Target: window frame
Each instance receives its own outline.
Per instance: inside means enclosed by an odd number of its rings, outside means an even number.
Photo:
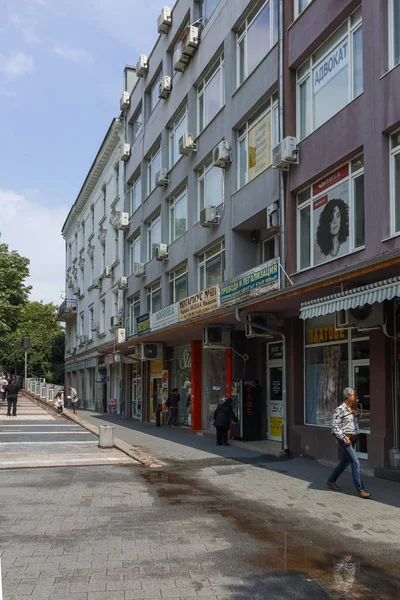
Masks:
[[[143,107],[142,102],[140,102],[132,118],[130,123],[132,130],[132,143],[134,143],[142,131],[143,129]],[[137,116],[141,116],[140,122],[140,126],[137,126],[137,125],[139,121]]]
[[[185,276],[186,280],[186,298],[188,294],[188,267],[187,263],[185,263],[179,267],[176,267],[173,271],[169,272],[169,289],[170,299],[171,305],[179,301],[176,297],[176,282]]]
[[[197,130],[198,136],[202,133],[219,112],[225,105],[225,63],[224,50],[219,55],[213,62],[205,75],[196,87],[197,98],[196,100]],[[220,106],[216,113],[206,122],[205,115],[206,109],[206,105],[205,101],[207,88],[211,82],[217,75],[219,72],[221,76],[220,83]],[[200,119],[201,115],[200,105],[202,96],[203,98],[203,103],[202,128]]]
[[[139,229],[129,241],[129,261],[130,275],[134,274],[135,270],[135,264],[141,264],[141,237]],[[134,247],[136,251],[137,247],[138,249],[139,257],[139,261],[133,261],[133,251]]]
[[[93,340],[94,334],[93,330],[94,324],[94,307],[92,304],[89,308],[88,313],[89,311],[89,323],[88,338],[89,340]]]
[[[206,25],[209,21],[214,13],[217,9],[221,1],[222,0],[218,0],[217,4],[212,12],[207,17],[204,10],[204,5],[206,4],[207,0],[201,0],[201,15],[204,20],[204,25]]]
[[[142,179],[141,174],[139,171],[136,175],[128,185],[129,203],[129,213],[131,217],[140,207],[142,203]],[[137,188],[137,185],[140,193],[140,201],[134,208],[134,201],[135,193],[134,193]]]
[[[297,139],[301,142],[325,124],[364,92],[364,88],[355,96],[354,91],[354,36],[356,32],[363,28],[362,10],[359,6],[312,54],[296,71],[296,131]],[[347,103],[330,117],[316,127],[314,127],[314,97],[312,85],[313,85],[313,72],[336,47],[340,46],[347,38],[348,44],[348,94]],[[308,85],[308,90],[306,96],[306,117],[307,121],[304,136],[300,135],[304,126],[301,120],[301,107],[300,88],[306,84]],[[345,33],[336,39],[335,36],[347,23],[347,28]],[[325,51],[320,55],[318,54],[325,45],[326,47]],[[328,44],[329,40],[334,40],[333,45]],[[351,22],[356,14],[356,19],[354,23]],[[317,55],[317,59],[313,58]]]
[[[360,246],[355,246],[355,188],[354,184],[356,180],[365,173],[364,162],[362,166],[352,171],[352,165],[358,160],[364,160],[363,153],[337,167],[332,173],[337,171],[347,165],[349,170],[348,175],[335,185],[329,186],[328,190],[332,190],[338,185],[349,182],[349,200],[348,204],[349,210],[349,251],[345,254],[329,258],[318,264],[314,264],[313,240],[314,228],[312,206],[314,202],[324,196],[328,191],[323,190],[317,194],[313,194],[313,185],[317,180],[299,191],[296,196],[296,263],[297,273],[303,272],[309,269],[320,267],[335,260],[339,260],[355,252],[365,248],[365,229],[364,232],[364,244]],[[300,229],[301,221],[299,217],[300,212],[310,206],[309,228],[310,260],[308,266],[301,267],[300,263],[301,251],[301,240]],[[309,197],[300,204],[298,202],[299,196],[308,190],[310,191]],[[365,196],[364,198],[364,224],[365,222]],[[326,175],[328,177],[330,173]]]
[[[186,185],[185,187],[181,188],[180,191],[170,198],[168,203],[169,237],[169,242],[170,244],[174,242],[184,235],[188,230],[188,190]],[[185,197],[186,219],[186,227],[185,231],[178,236],[176,236],[175,225],[175,218],[176,217],[172,218],[172,213],[176,207]]]
[[[169,139],[169,149],[168,156],[169,167],[170,171],[178,162],[182,157],[178,150],[178,155],[173,162],[173,158],[176,132],[178,128],[186,118],[187,123],[188,113],[188,107],[186,103],[185,106],[179,111],[168,129]],[[179,139],[178,144],[179,146]]]
[[[153,249],[149,246],[153,247],[154,244],[152,240],[151,232],[156,224],[160,221],[160,237],[162,237],[162,231],[161,212],[157,212],[146,224],[146,254],[147,262],[149,262],[155,258],[153,255]],[[161,240],[157,243],[161,243]]]
[[[396,184],[395,180],[396,174],[396,157],[400,155],[400,138],[398,144],[392,148],[392,141],[395,136],[399,136],[400,130],[398,130],[390,135],[389,140],[390,162],[390,236],[392,237],[400,234],[400,190],[399,191],[399,196],[398,200],[399,208],[399,228],[396,230]]]
[[[161,279],[146,288],[147,311],[150,315],[157,311],[162,309],[163,308],[162,303],[161,283]],[[156,311],[153,310],[153,294],[158,293],[156,292],[160,292],[160,307],[159,309],[158,307]]]
[[[213,203],[201,205],[201,194],[200,190],[202,182],[204,181],[204,198],[208,197],[205,190],[206,188],[206,181],[207,175],[212,169],[218,167],[213,167],[213,162],[212,157],[202,165],[197,171],[197,185],[198,207],[198,222],[200,218],[200,214],[201,210],[207,206],[219,206],[225,203],[225,169],[218,169],[218,174],[220,171],[221,179],[221,201],[217,204]]]
[[[153,81],[150,85],[148,91],[148,97],[149,101],[148,104],[149,110],[148,117],[150,117],[153,112],[158,105],[161,99],[158,94],[159,83],[162,81],[163,75],[162,65],[155,75]],[[153,93],[157,94],[156,95],[156,101],[153,106]]]
[[[395,35],[394,4],[395,0],[389,0],[388,9],[388,69],[391,70],[400,64],[400,56],[398,62],[395,62]],[[400,39],[399,44],[400,46]],[[399,34],[400,37],[400,31]]]
[[[261,244],[262,244],[261,253],[262,264],[269,261],[269,260],[273,260],[275,258],[279,258],[280,249],[279,244],[279,236],[280,235],[276,234],[269,237],[262,239]],[[265,245],[266,243],[270,243],[272,240],[274,244],[274,255],[273,259],[267,259],[265,256]]]
[[[137,332],[137,328],[136,317],[141,315],[140,305],[140,292],[133,297],[134,298],[129,299],[129,336],[134,336]],[[135,308],[138,308],[137,315],[136,315]]]
[[[300,4],[301,0],[294,0],[295,7],[294,11],[295,19],[298,17],[306,10],[313,0],[307,0],[307,6],[301,10],[300,9]]]
[[[151,183],[153,166],[152,166],[156,158],[160,157],[160,167],[162,166],[162,162],[161,143],[151,153],[146,160],[146,165],[147,179],[146,186],[147,194],[146,199],[156,188],[155,178],[156,172],[154,174],[154,187],[151,187]]]
[[[207,249],[202,252],[197,256],[198,261],[198,290],[200,291],[209,287],[207,284],[207,277],[206,266],[208,261],[214,259],[217,255],[222,255],[222,273],[221,284],[224,280],[225,264],[225,241],[223,240]],[[216,250],[214,253],[207,257],[208,253],[213,251],[214,249]],[[204,281],[201,281],[202,277],[201,272],[202,268],[204,269],[203,273],[203,277]]]

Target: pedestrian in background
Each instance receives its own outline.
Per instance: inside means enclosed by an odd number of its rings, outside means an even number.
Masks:
[[[64,404],[63,400],[63,396],[62,392],[59,391],[56,395],[54,401],[54,406],[59,414],[62,414],[63,412]]]
[[[169,417],[168,424],[171,428],[172,425],[177,425],[177,415],[178,407],[180,400],[180,395],[177,388],[173,388],[170,395],[167,400],[166,404],[169,409]]]
[[[67,384],[66,389],[70,390],[70,395],[67,397],[71,402],[73,413],[75,416],[77,413],[77,409],[79,400],[77,390],[71,386]]]
[[[5,388],[8,384],[8,382],[4,374],[2,374],[0,378],[0,400],[4,402],[6,397]]]
[[[7,399],[8,408],[7,412],[7,416],[10,417],[11,415],[11,406],[12,408],[12,416],[16,416],[17,412],[17,402],[19,387],[15,382],[13,378],[11,378],[9,383],[4,387]]]
[[[337,485],[336,481],[350,463],[354,484],[360,497],[365,499],[370,498],[371,494],[365,491],[361,477],[359,460],[355,448],[357,442],[359,431],[359,414],[356,407],[357,403],[357,397],[354,388],[346,387],[343,393],[344,401],[341,405],[337,407],[334,413],[332,423],[332,433],[336,438],[342,453],[342,457],[339,463],[330,476],[327,483],[328,487],[334,491],[342,491]]]
[[[232,407],[232,399],[228,398],[221,404],[217,407],[214,413],[214,426],[216,427],[217,445],[219,446],[221,445],[228,446],[228,432],[232,421],[237,424],[238,420],[235,414]]]

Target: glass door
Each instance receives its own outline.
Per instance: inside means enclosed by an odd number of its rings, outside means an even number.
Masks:
[[[267,369],[267,437],[271,440],[282,441],[283,406],[282,397],[282,361],[268,362]]]
[[[369,361],[363,360],[365,361],[353,361],[353,386],[357,394],[357,406],[359,413],[359,429],[360,429],[358,441],[356,447],[357,454],[361,458],[368,459],[368,436],[370,432],[370,366]]]

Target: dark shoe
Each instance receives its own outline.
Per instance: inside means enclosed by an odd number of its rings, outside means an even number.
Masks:
[[[333,491],[340,492],[341,490],[341,488],[337,486],[338,485],[334,482],[332,482],[328,481],[327,484],[329,488]]]
[[[358,493],[361,498],[368,499],[371,497],[371,496],[372,495],[364,490],[360,490],[362,491],[358,491],[360,492]]]
[[[225,443],[222,445],[226,446],[230,446],[230,444],[229,443]]]
[[[221,446],[223,444],[221,442],[217,442],[216,444],[217,446]]]

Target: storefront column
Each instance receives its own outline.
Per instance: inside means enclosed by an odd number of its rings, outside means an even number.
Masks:
[[[390,355],[388,351],[387,340],[381,331],[370,331],[370,411],[371,433],[369,434],[368,449],[368,462],[371,467],[385,467],[388,463],[389,455],[389,451],[392,444],[393,433],[391,413],[392,399],[392,379]]]
[[[202,430],[202,343],[199,339],[191,342],[191,397],[192,403],[191,408],[192,412],[191,427],[192,430]]]
[[[231,383],[232,379],[233,361],[233,353],[231,348],[227,348],[226,351],[226,391],[225,395],[227,399],[231,397]]]

